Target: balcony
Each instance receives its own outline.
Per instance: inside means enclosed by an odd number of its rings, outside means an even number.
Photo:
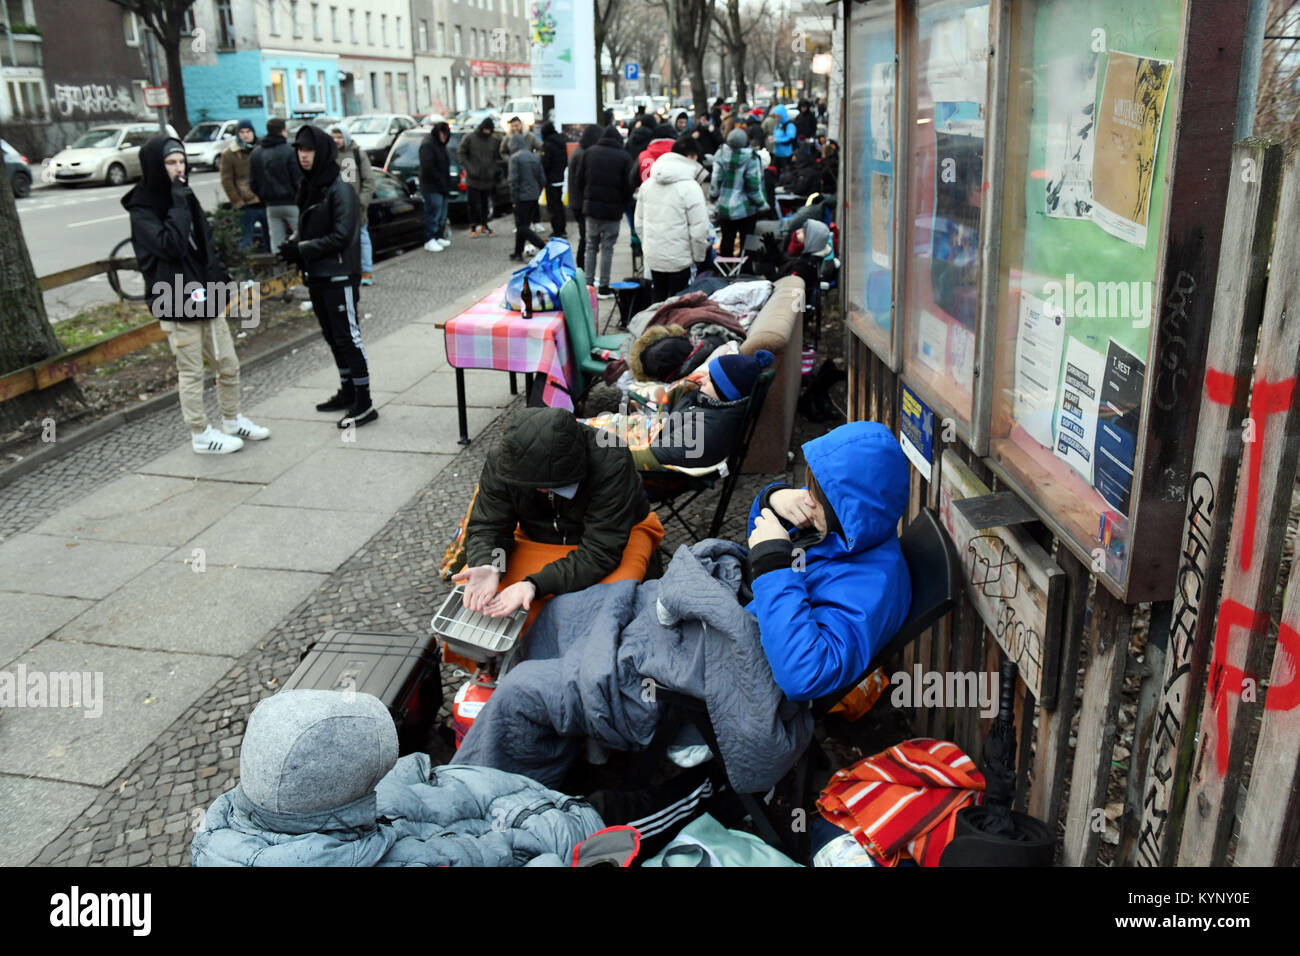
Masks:
[[[34,67],[38,68],[43,66],[42,51],[42,37],[39,33],[29,32],[19,32],[30,29],[22,26],[15,26],[12,33],[3,31],[3,25],[0,25],[0,66],[9,67]]]

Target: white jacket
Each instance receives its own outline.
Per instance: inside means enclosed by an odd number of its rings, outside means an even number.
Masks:
[[[674,272],[689,268],[695,262],[703,262],[708,254],[710,224],[704,192],[696,177],[701,168],[699,163],[678,153],[669,152],[658,158],[653,165],[649,179],[641,187],[635,214],[635,227],[643,248],[645,265],[653,271]]]

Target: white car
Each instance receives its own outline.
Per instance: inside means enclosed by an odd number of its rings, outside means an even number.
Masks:
[[[500,113],[507,123],[511,118],[517,116],[522,122],[525,131],[533,129],[535,121],[534,102],[532,98],[520,98],[507,101],[505,107]]]
[[[209,167],[214,170],[220,170],[221,154],[236,137],[238,120],[231,119],[224,121],[206,121],[195,124],[184,138],[187,160],[191,168]]]
[[[67,148],[57,153],[48,163],[49,180],[63,186],[92,181],[119,187],[140,176],[139,149],[146,141],[160,133],[158,123],[120,123],[96,125],[80,136]],[[175,129],[168,123],[167,134],[179,139]]]
[[[372,162],[381,163],[391,147],[402,132],[417,127],[417,123],[410,115],[400,114],[364,114],[344,119],[344,122],[354,142],[365,150]]]

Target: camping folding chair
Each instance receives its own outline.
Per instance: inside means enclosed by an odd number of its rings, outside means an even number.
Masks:
[[[677,519],[693,541],[699,539],[698,533],[683,512],[699,495],[713,488],[720,476],[723,483],[707,537],[717,537],[743,466],[744,460],[775,373],[774,369],[768,368],[761,372],[747,401],[744,415],[740,422],[738,439],[729,456],[718,466],[709,469],[650,471],[640,472],[647,496],[656,508],[663,506]]]
[[[565,327],[571,351],[576,381],[569,383],[571,396],[576,400],[595,379],[603,375],[606,367],[605,360],[593,357],[593,349],[621,350],[625,337],[621,334],[595,335],[596,321],[592,309],[586,279],[582,270],[578,269],[573,277],[567,280],[560,290],[560,305],[564,315]]]
[[[961,565],[954,545],[934,510],[926,508],[905,528],[899,539],[912,587],[912,601],[907,617],[893,638],[874,655],[864,672],[839,689],[810,703],[814,719],[821,719],[856,685],[954,609],[962,589]],[[721,773],[725,776],[725,763],[704,701],[666,688],[656,688],[656,700],[665,710],[649,749],[642,755],[638,773],[648,775],[659,765],[683,726],[692,725],[705,740]],[[734,793],[764,840],[799,861],[807,858],[808,836],[784,835],[763,809],[763,794]],[[811,777],[814,759],[824,765],[828,760],[814,739],[790,771],[794,776],[794,794],[797,807],[806,808],[811,799]]]

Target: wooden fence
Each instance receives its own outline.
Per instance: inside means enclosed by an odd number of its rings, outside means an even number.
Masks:
[[[1035,661],[1056,674],[1051,697],[1038,702],[1031,683],[1018,679],[1014,711],[1019,743],[1015,808],[1057,826],[1062,864],[1096,864],[1103,839],[1115,845],[1114,865],[1292,865],[1300,832],[1300,585],[1277,595],[1300,451],[1300,314],[1300,161],[1271,142],[1246,140],[1236,144],[1223,233],[1201,406],[1173,600],[1128,607],[1091,579],[1090,571],[1038,521],[1018,526],[1016,548],[1038,548],[1053,558],[1062,579],[1031,580],[1030,561],[1016,570],[1032,587],[1064,589],[1053,661]],[[955,613],[914,643],[897,666],[904,670],[997,672],[1004,651],[972,601],[969,591]],[[848,331],[850,418],[878,420],[897,432],[901,382]],[[941,492],[956,480],[997,491],[998,481],[984,463],[958,442],[941,452],[936,428],[939,481],[930,484],[913,468],[908,520],[923,506],[941,509]],[[913,732],[953,740],[978,760],[990,722],[973,707],[918,708]],[[1126,680],[1137,686],[1128,757],[1115,759]],[[1135,617],[1150,617],[1141,654],[1132,645]],[[1300,577],[1293,562],[1290,585]]]

